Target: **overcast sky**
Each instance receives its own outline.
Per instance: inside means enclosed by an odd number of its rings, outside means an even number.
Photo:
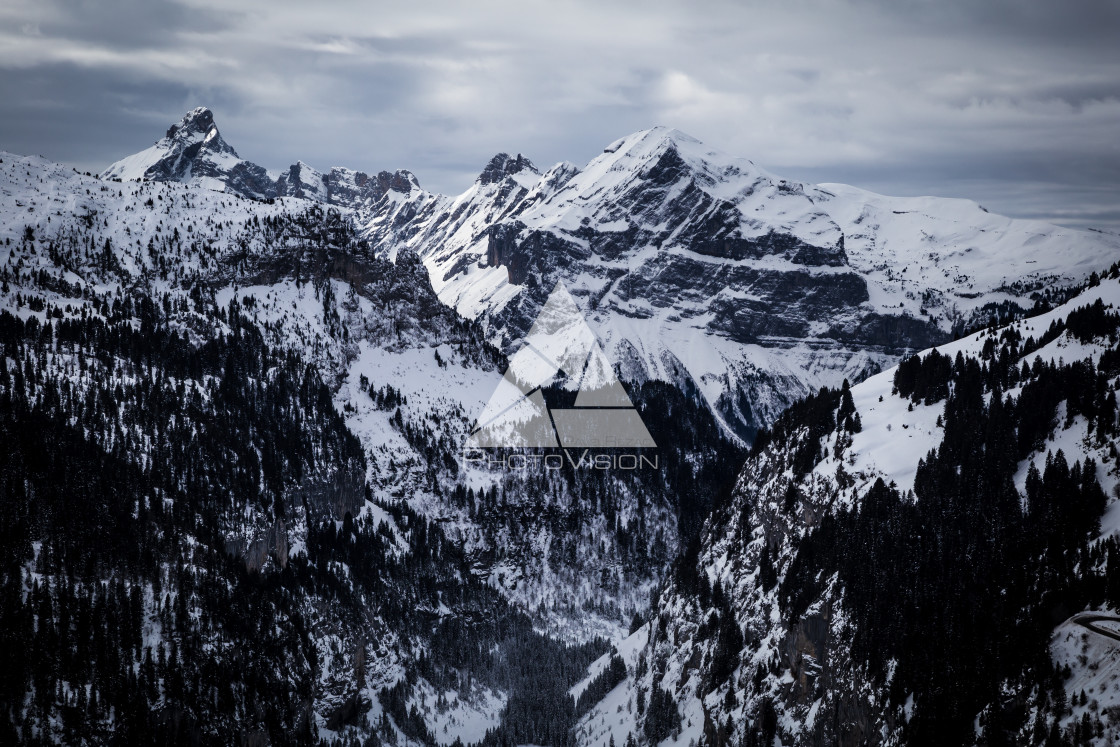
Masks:
[[[581,165],[623,134],[658,124],[677,127],[721,150],[748,158],[783,176],[812,181],[842,181],[889,194],[969,196],[996,212],[1120,231],[1120,0],[782,0],[775,2],[502,2],[284,3],[249,0],[3,0],[0,14],[0,150],[37,154],[94,170],[151,144],[190,107],[209,105],[225,138],[243,157],[278,170],[299,159],[321,168],[340,164],[369,171],[407,167],[429,189],[458,194],[496,151],[522,152],[542,167],[566,159]]]

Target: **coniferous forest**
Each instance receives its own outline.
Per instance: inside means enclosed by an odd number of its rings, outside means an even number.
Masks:
[[[385,312],[361,333],[389,346],[427,334],[448,334],[455,360],[486,367],[501,364],[501,355],[418,283],[424,269],[408,254],[394,264],[376,259],[336,212],[315,210],[292,217],[248,221],[246,243],[276,247],[267,253],[235,252],[202,276],[181,278],[191,292],[88,295],[53,276],[7,275],[75,297],[70,306],[45,303],[38,293],[17,294],[17,313],[0,310],[0,422],[5,448],[0,455],[0,546],[5,604],[0,612],[4,742],[229,744],[238,741],[314,744],[349,729],[368,743],[398,739],[437,743],[416,700],[420,686],[440,692],[508,694],[482,741],[486,744],[570,744],[570,727],[592,704],[566,692],[608,647],[601,639],[569,644],[549,636],[478,573],[479,562],[497,562],[495,555],[468,554],[439,524],[398,500],[372,500],[366,454],[337,405],[320,360],[269,342],[277,330],[253,317],[258,300],[247,294],[220,305],[205,277],[237,276],[247,283],[286,278],[315,296],[329,335],[346,343],[352,331],[343,320],[358,301],[336,297],[331,278],[348,277]],[[654,434],[675,441],[680,457],[706,446],[711,459],[666,459],[663,472],[612,479],[599,472],[509,480],[487,490],[456,486],[441,498],[493,532],[544,520],[561,536],[598,515],[628,565],[649,570],[667,562],[673,547],[643,509],[624,517],[620,503],[627,493],[672,510],[671,521],[695,537],[713,494],[742,455],[695,402],[674,389],[652,381],[632,393]],[[390,382],[362,394],[427,462],[425,477],[436,490],[457,472],[454,449],[436,420],[405,419],[407,400]],[[198,247],[177,231],[143,250],[152,261],[149,283],[194,266]],[[81,241],[44,249],[56,262],[92,263],[109,277],[123,272],[111,241],[93,250]],[[370,671],[396,661],[403,678],[391,686],[369,688]],[[558,570],[575,562],[576,544],[557,540],[546,562]],[[522,498],[528,492],[574,494],[578,499],[565,509]],[[29,230],[19,247],[27,258],[39,254],[41,241]]]

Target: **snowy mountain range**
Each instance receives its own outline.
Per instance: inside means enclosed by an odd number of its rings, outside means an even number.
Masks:
[[[439,302],[416,255],[403,252],[390,264],[359,234],[347,211],[293,196],[260,201],[178,182],[123,182],[84,175],[46,160],[1,153],[0,243],[4,248],[0,317],[20,372],[3,390],[72,424],[90,416],[104,397],[126,397],[118,436],[113,418],[80,433],[110,434],[92,444],[145,471],[160,463],[169,433],[132,396],[138,381],[152,382],[166,401],[191,410],[170,416],[177,429],[204,431],[222,450],[190,473],[245,503],[205,530],[179,525],[199,552],[228,553],[267,582],[293,564],[310,563],[351,594],[339,605],[321,597],[322,586],[300,587],[300,623],[313,628],[315,654],[300,653],[316,670],[311,705],[275,716],[291,726],[310,721],[325,738],[392,712],[439,699],[448,709],[400,727],[399,739],[439,730],[444,743],[528,721],[514,697],[513,715],[502,716],[512,694],[508,671],[489,664],[490,648],[504,661],[520,646],[542,647],[567,663],[539,661],[560,692],[578,679],[577,663],[626,632],[677,551],[681,526],[696,530],[707,509],[707,495],[737,464],[742,451],[726,441],[706,411],[674,389],[653,384],[629,391],[648,428],[681,446],[660,458],[661,470],[615,475],[589,469],[543,474],[492,469],[465,460],[462,446],[473,422],[500,380],[505,357],[486,342],[483,328]],[[442,661],[397,696],[392,689],[419,666],[418,652],[439,650],[438,635],[457,626],[489,645],[458,669],[477,683],[468,690],[449,691]],[[349,550],[331,538],[348,513],[365,549],[380,558],[374,578],[353,575],[354,559],[323,560]],[[213,427],[262,400],[267,412],[293,418],[284,424]],[[166,350],[134,360],[113,342],[95,362],[101,339],[163,340]],[[149,621],[140,627],[156,654],[182,639]],[[56,352],[39,331],[56,328],[86,332]],[[234,334],[245,336],[248,363],[232,355]],[[159,568],[190,565],[162,548]],[[192,481],[193,493],[177,498],[183,507],[209,494]],[[27,536],[50,547],[51,535],[35,530]],[[290,674],[269,670],[273,688]],[[270,355],[286,356],[284,365],[271,370]],[[310,669],[294,668],[290,677],[310,678]],[[167,583],[148,579],[145,594]],[[234,727],[218,719],[213,735]],[[296,399],[289,378],[300,371]],[[234,408],[225,399],[244,390]],[[318,445],[344,444],[343,453]],[[180,368],[183,354],[197,361]]]
[[[680,131],[656,128],[615,141],[582,170],[564,162],[539,175],[529,161],[497,156],[471,188],[457,198],[432,195],[417,189],[387,196],[370,211],[365,225],[371,241],[390,255],[404,247],[422,256],[439,297],[468,317],[482,319],[499,343],[519,339],[554,283],[562,280],[578,299],[625,380],[691,381],[730,430],[747,437],[796,399],[822,385],[862,378],[906,354],[950,339],[953,330],[977,325],[1008,306],[1031,308],[1032,294],[1080,281],[1119,255],[1120,237],[995,216],[969,201],[931,198],[888,198],[843,185],[808,185],[781,179],[747,161],[715,152]]]
[[[542,173],[524,156],[495,155],[466,193],[452,197],[426,192],[408,171],[384,172],[357,191],[332,185],[357,183],[366,176],[338,168],[325,177],[298,163],[279,179],[275,190],[246,185],[240,174],[260,169],[239,161],[211,168],[211,152],[232,159],[207,110],[195,110],[153,148],[117,163],[104,175],[193,181],[226,168],[222,188],[251,197],[284,193],[352,207],[366,237],[390,259],[404,248],[421,256],[439,298],[468,318],[479,319],[496,345],[508,351],[524,334],[558,280],[576,296],[624,381],[658,380],[696,388],[727,430],[746,440],[795,400],[820,387],[862,378],[896,362],[900,356],[949,340],[953,334],[1030,307],[1049,290],[1078,283],[1120,255],[1120,236],[996,216],[968,200],[886,197],[841,184],[810,185],[779,178],[747,160],[719,153],[679,131],[658,127],[617,140],[583,168],[562,162]],[[177,143],[185,131],[202,140],[196,170],[179,167],[188,151]]]
[[[1119,607],[1116,390],[1120,385],[1120,236],[994,216],[968,200],[885,197],[844,185],[794,183],[663,127],[620,138],[582,168],[564,162],[542,172],[525,155],[496,154],[461,196],[428,193],[410,172],[318,171],[300,161],[281,173],[242,160],[200,107],[149,148],[92,177],[42,159],[0,152],[0,432],[13,447],[0,456],[0,622],[3,741],[261,743],[560,745],[1060,743],[1112,744],[1120,727],[1116,656],[1106,634]],[[542,413],[586,405],[593,390],[639,418],[659,470],[505,469],[465,451],[512,376],[515,400],[531,391]]]

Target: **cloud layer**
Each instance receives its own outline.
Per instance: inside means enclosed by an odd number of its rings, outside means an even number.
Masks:
[[[582,163],[623,134],[658,123],[677,127],[724,151],[746,156],[781,175],[815,181],[842,181],[893,194],[932,194],[972,197],[996,212],[1120,230],[1120,5],[1116,0],[986,0],[785,0],[781,2],[477,2],[281,4],[254,0],[161,2],[141,0],[8,0],[0,9],[0,149],[45,155],[93,169],[147,146],[190,107],[210,105],[226,139],[245,157],[276,169],[300,159],[320,167],[409,168],[428,189],[461,192],[495,151],[523,152],[542,166],[562,159]]]

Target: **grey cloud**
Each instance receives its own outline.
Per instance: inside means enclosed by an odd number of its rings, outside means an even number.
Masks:
[[[177,2],[142,0],[42,0],[37,6],[36,19],[43,19],[38,22],[39,31],[44,35],[105,44],[126,48],[163,48],[172,38],[190,34],[210,34],[231,29],[240,15],[231,11],[217,12],[210,9],[196,8]]]
[[[938,31],[984,36],[989,39],[1008,37],[1020,42],[1026,40],[1045,46],[1074,44],[1079,47],[1101,44],[1114,48],[1117,30],[1120,26],[1120,4],[1112,0],[1067,0],[1055,3],[1044,0],[986,0],[979,2],[968,0],[870,0],[876,7],[892,14],[900,21],[932,25]]]
[[[455,193],[465,188],[493,153],[521,151],[543,167],[561,159],[583,163],[620,135],[658,123],[679,127],[717,147],[794,178],[848,182],[885,192],[973,197],[1000,212],[1120,228],[1120,156],[1114,134],[1120,121],[1119,3],[1081,0],[1072,3],[860,0],[607,4],[587,2],[399,5],[336,2],[305,9],[253,0],[31,5],[15,0],[0,11],[0,91],[8,105],[0,124],[0,147],[99,166],[147,145],[190,106],[211,105],[226,138],[244,156],[276,169],[300,158],[321,167],[410,168],[428,188]],[[32,45],[17,30],[41,33]]]
[[[0,100],[4,101],[5,114],[0,120],[0,148],[19,153],[40,154],[88,169],[98,170],[111,160],[148,146],[162,135],[167,111],[181,110],[192,97],[187,86],[167,81],[157,81],[84,68],[70,64],[50,64],[23,71],[18,75],[0,74]]]

